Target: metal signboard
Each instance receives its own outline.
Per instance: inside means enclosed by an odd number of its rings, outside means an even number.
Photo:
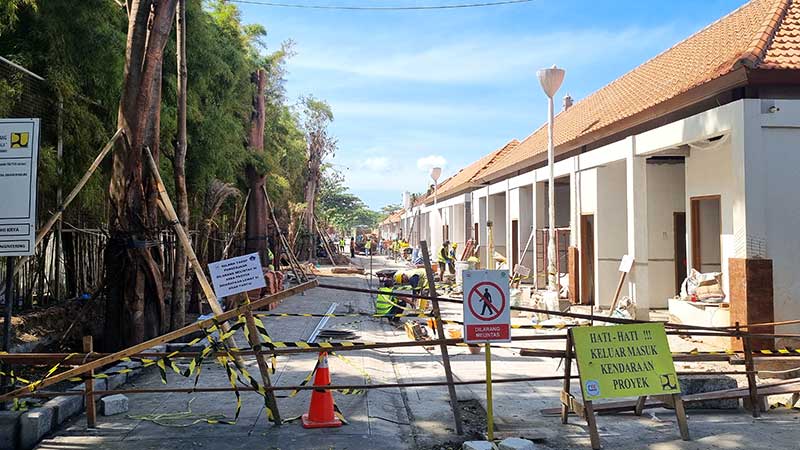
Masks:
[[[218,261],[209,264],[209,270],[216,295],[220,298],[236,294],[266,287],[266,283],[263,272],[258,253],[250,254]]]
[[[465,342],[470,343],[501,342],[507,342],[511,341],[510,330],[510,315],[509,274],[508,270],[469,270],[463,272],[463,288],[464,296],[463,309]]]
[[[662,323],[644,323],[625,325],[593,327],[574,327],[572,332],[584,399],[589,400],[680,393],[676,372],[664,327]]]
[[[2,199],[0,203],[0,256],[31,256],[35,249],[36,219],[37,170],[40,119],[0,119],[0,195]]]

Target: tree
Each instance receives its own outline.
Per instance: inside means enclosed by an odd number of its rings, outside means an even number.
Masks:
[[[245,247],[247,253],[259,253],[262,265],[266,267],[273,262],[268,260],[267,221],[268,213],[263,191],[266,180],[266,171],[262,160],[264,153],[265,105],[265,96],[267,77],[265,70],[259,69],[253,73],[251,80],[254,84],[249,133],[247,139],[247,147],[251,157],[245,168],[246,179],[250,194],[246,209],[246,242]]]
[[[379,221],[381,214],[370,210],[361,199],[349,192],[345,185],[343,176],[329,165],[324,165],[320,182],[318,205],[321,220],[344,234],[348,234],[354,227],[363,225],[373,229]]]
[[[157,242],[159,226],[156,187],[152,178],[145,173],[144,150],[149,149],[155,158],[159,158],[162,69],[164,50],[169,38],[175,14],[177,0],[129,0],[128,5],[128,29],[123,76],[122,95],[119,103],[118,126],[124,130],[124,138],[113,154],[112,176],[109,188],[109,240],[105,252],[107,314],[104,345],[109,348],[127,347],[164,333],[168,325],[163,290],[163,276],[159,263],[157,249],[151,244]]]
[[[178,0],[176,19],[176,34],[177,92],[177,140],[172,162],[175,187],[175,193],[178,219],[185,227],[189,228],[189,202],[186,181],[185,167],[187,148],[187,85],[186,42],[186,0]],[[188,257],[183,246],[178,245],[175,250],[175,255],[173,263],[172,296],[170,319],[170,329],[174,330],[183,327],[185,323],[186,303],[186,281]]]
[[[308,159],[304,195],[306,206],[304,221],[305,230],[308,237],[307,243],[310,260],[314,258],[314,228],[313,224],[322,163],[323,159],[328,156],[333,156],[337,147],[337,140],[329,134],[328,127],[334,118],[328,103],[309,96],[302,99],[302,104],[304,121],[303,125],[306,137]]]

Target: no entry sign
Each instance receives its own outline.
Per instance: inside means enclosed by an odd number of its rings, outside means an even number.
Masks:
[[[510,324],[509,281],[507,270],[472,270],[463,272],[464,288],[464,330],[465,342],[470,343],[495,342],[510,342]]]

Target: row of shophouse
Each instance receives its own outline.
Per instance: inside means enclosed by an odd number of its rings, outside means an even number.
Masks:
[[[568,97],[554,121],[555,163],[555,218],[559,272],[568,280],[572,303],[609,307],[618,282],[620,261],[626,253],[636,260],[621,293],[636,300],[638,317],[645,318],[650,310],[667,308],[690,270],[720,272],[726,304],[713,310],[702,308],[686,320],[749,323],[800,318],[800,0],[753,0],[585,98],[573,103]],[[410,201],[381,224],[381,234],[386,238],[403,237],[415,246],[423,239],[434,249],[447,239],[463,248],[470,238],[478,244],[479,256],[485,267],[491,263],[486,236],[491,226],[495,251],[507,257],[510,268],[520,264],[533,270],[528,282],[544,288],[548,221],[547,129],[544,125],[522,140],[512,139],[439,184],[435,192]]]

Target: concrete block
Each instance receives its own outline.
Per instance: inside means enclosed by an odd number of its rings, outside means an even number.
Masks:
[[[63,423],[68,418],[79,413],[84,407],[82,396],[68,395],[53,398],[45,403],[44,406],[52,408],[54,412],[54,426]]]
[[[517,438],[507,438],[498,443],[498,450],[536,450],[537,448],[533,442],[529,440],[525,439]]]
[[[0,411],[0,450],[14,450],[18,448],[18,443],[20,431],[20,421],[19,419],[22,414],[22,411]]]
[[[683,395],[716,391],[730,389],[734,389],[738,387],[737,382],[734,378],[727,376],[710,374],[699,376],[679,376],[679,384]],[[738,409],[740,402],[736,399],[727,399],[725,400],[710,400],[699,402],[695,402],[686,404],[686,409]]]
[[[24,413],[20,417],[20,448],[24,450],[32,449],[41,439],[46,434],[53,428],[53,423],[54,409],[47,407],[41,407]]]
[[[106,380],[106,382],[108,389],[115,389],[123,384],[127,381],[128,373],[119,373],[121,374],[110,375]],[[116,365],[109,369],[104,372],[109,374],[117,372],[127,368],[121,365]]]
[[[463,443],[462,450],[497,450],[493,443],[486,441],[467,441]]]
[[[127,412],[129,410],[128,399],[124,394],[116,394],[105,397],[100,400],[100,406],[101,413],[105,416],[115,415]]]

